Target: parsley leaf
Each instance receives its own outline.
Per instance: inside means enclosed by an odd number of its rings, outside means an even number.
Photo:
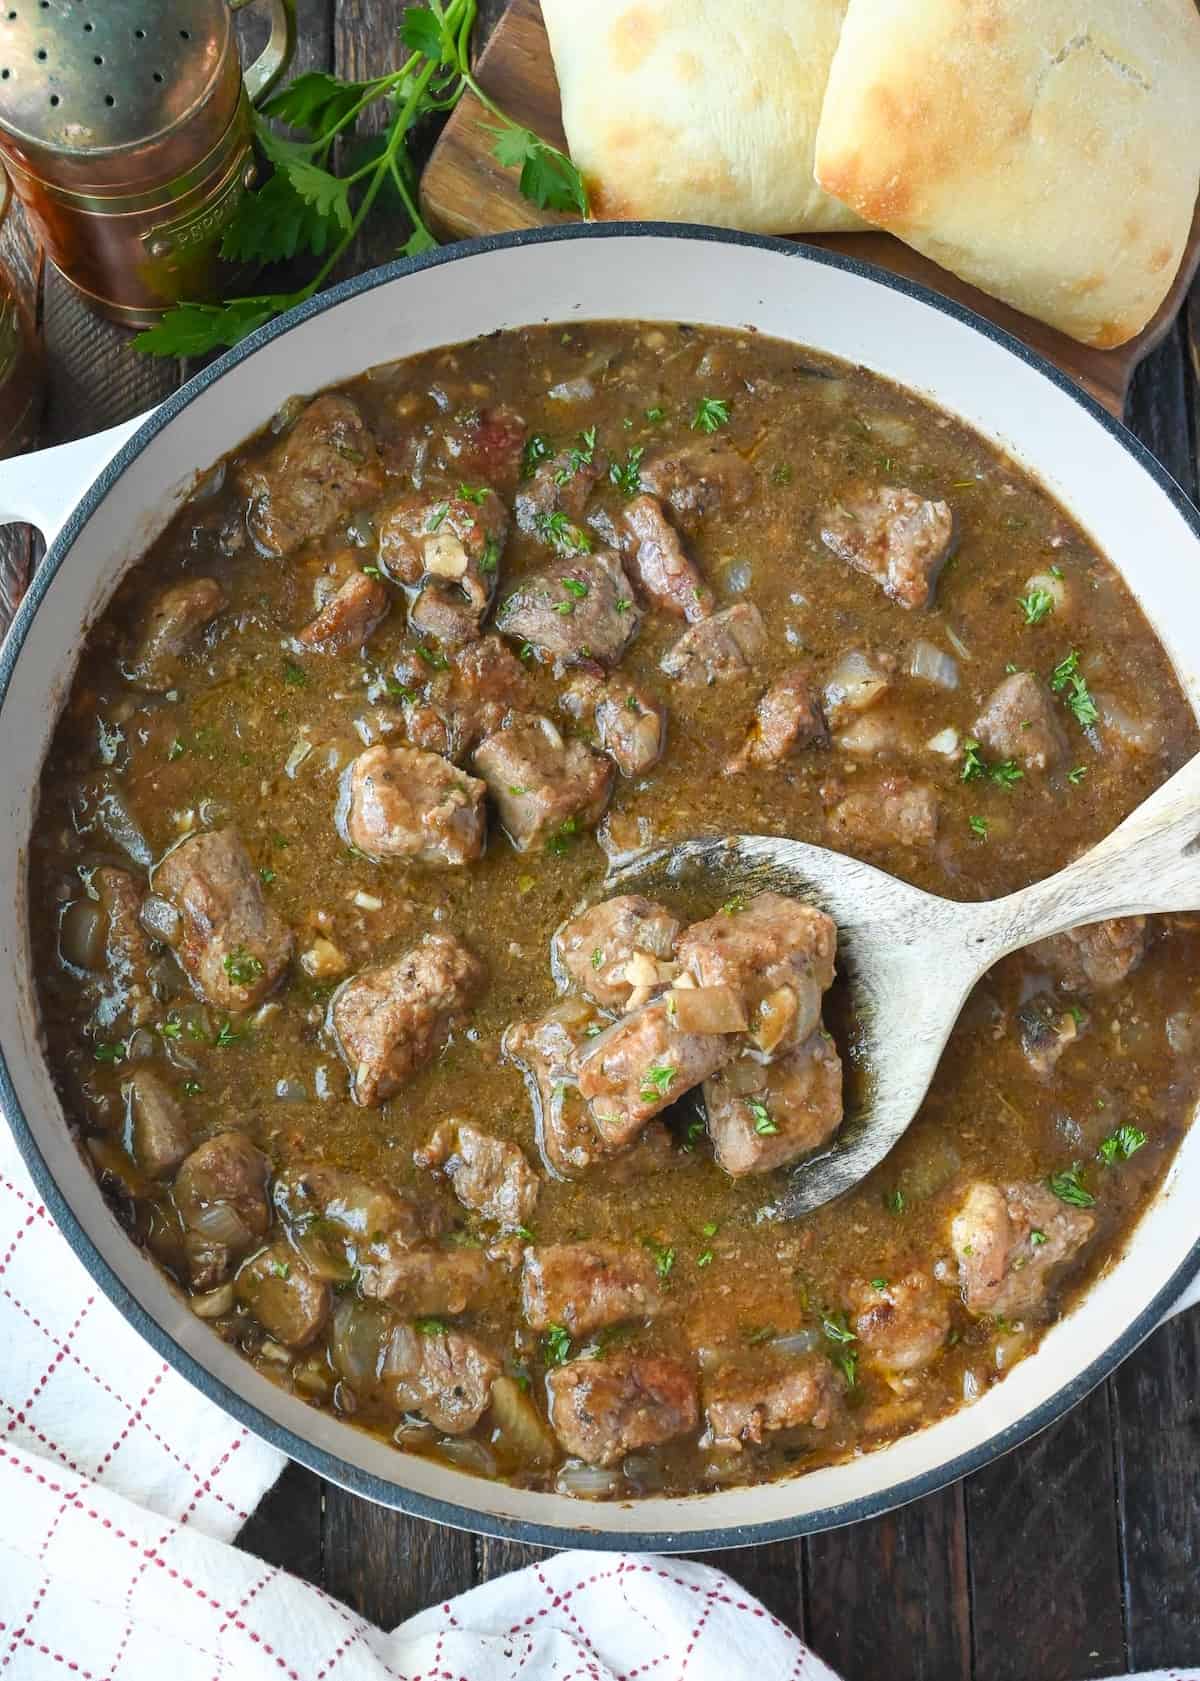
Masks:
[[[1018,604],[1024,614],[1026,626],[1038,625],[1053,609],[1055,604],[1054,598],[1049,592],[1039,588],[1029,589],[1025,596],[1018,598]]]
[[[531,477],[539,464],[551,456],[553,452],[553,446],[549,438],[543,433],[534,432],[529,435],[523,448],[521,463],[521,477],[526,478]]]
[[[569,555],[574,554],[590,553],[592,548],[591,539],[568,519],[567,515],[560,510],[552,513],[540,513],[533,518],[534,529],[546,541],[550,543],[561,553]]]
[[[522,195],[539,208],[571,213],[587,218],[589,214],[588,198],[582,177],[568,156],[525,127],[507,122],[504,127],[494,128],[493,154],[503,167],[521,170],[519,184]]]
[[[118,1064],[125,1060],[126,1050],[123,1042],[94,1043],[93,1050],[94,1060],[103,1063]]]
[[[855,1334],[850,1330],[845,1312],[827,1313],[822,1314],[821,1323],[822,1331],[827,1341],[831,1344],[830,1357],[843,1373],[847,1388],[853,1389],[857,1382],[857,1353],[849,1346],[858,1340]]]
[[[766,1105],[760,1099],[747,1099],[747,1106],[753,1119],[755,1132],[763,1136],[778,1134],[779,1128],[772,1118]]]
[[[696,403],[691,422],[691,428],[711,435],[729,421],[731,404],[729,400],[710,398],[701,398]]]
[[[640,1095],[643,1102],[655,1102],[667,1095],[678,1071],[673,1065],[662,1063],[650,1065],[643,1074],[640,1085]]]
[[[1149,1141],[1147,1134],[1136,1126],[1127,1123],[1120,1126],[1100,1143],[1098,1154],[1101,1160],[1107,1165],[1113,1165],[1119,1161],[1126,1161]]]
[[[641,485],[640,466],[644,453],[644,445],[629,448],[624,462],[613,462],[610,468],[609,476],[611,481],[622,493],[626,498],[631,498],[639,493]]]
[[[247,952],[243,946],[238,946],[223,959],[223,967],[227,976],[235,986],[247,987],[264,973],[264,965],[258,958]]]
[[[435,1316],[415,1318],[413,1324],[415,1329],[422,1335],[434,1336],[446,1332],[447,1326],[444,1320]]]
[[[968,818],[968,824],[972,832],[980,838],[986,839],[988,834],[988,824],[986,819],[978,815],[973,815]]]
[[[676,1249],[672,1246],[663,1245],[652,1239],[643,1239],[644,1245],[650,1252],[654,1259],[656,1272],[661,1281],[667,1279],[674,1265],[676,1257]]]
[[[566,1328],[553,1323],[542,1336],[542,1347],[545,1363],[550,1366],[558,1366],[566,1362],[571,1352],[572,1338]]]
[[[1060,1200],[1069,1205],[1084,1208],[1094,1206],[1096,1199],[1083,1185],[1081,1176],[1082,1164],[1076,1161],[1071,1167],[1050,1175],[1047,1180],[1048,1187]]]
[[[579,434],[578,442],[569,448],[563,465],[557,469],[554,475],[555,483],[561,486],[565,485],[585,467],[592,464],[596,445],[597,431],[594,425],[586,431]]]
[[[1060,693],[1069,690],[1065,697],[1066,703],[1082,728],[1098,722],[1099,713],[1079,666],[1079,650],[1072,650],[1054,669],[1050,678],[1050,686],[1053,692]]]

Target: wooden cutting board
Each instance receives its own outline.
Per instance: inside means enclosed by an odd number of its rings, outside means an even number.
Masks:
[[[1115,350],[1095,350],[985,295],[887,234],[875,233],[804,236],[803,242],[834,249],[930,287],[1003,327],[1064,370],[1114,414],[1121,415],[1133,371],[1169,330],[1200,265],[1200,202],[1183,264],[1174,284],[1158,313],[1139,336]],[[541,212],[521,197],[514,173],[500,168],[491,155],[493,119],[469,93],[447,123],[424,172],[420,196],[427,221],[443,240],[452,240],[573,220],[552,212]],[[514,0],[486,46],[476,73],[483,88],[512,118],[559,147],[565,147],[558,86],[538,0]]]

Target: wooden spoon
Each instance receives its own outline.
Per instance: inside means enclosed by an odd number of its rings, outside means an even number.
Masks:
[[[909,1126],[925,1095],[947,1040],[972,986],[1002,956],[1040,939],[1102,919],[1200,908],[1200,754],[1182,768],[1102,842],[1056,875],[1000,899],[966,904],[928,894],[841,853],[784,838],[737,836],[692,841],[638,855],[610,873],[605,889],[653,894],[674,886],[697,887],[718,904],[735,895],[774,889],[815,905],[834,918],[839,928],[838,971],[847,983],[854,1041],[849,1054],[866,1071],[862,1106],[849,1110],[830,1149],[801,1163],[769,1213],[783,1217],[802,1215],[849,1190],[884,1158]]]

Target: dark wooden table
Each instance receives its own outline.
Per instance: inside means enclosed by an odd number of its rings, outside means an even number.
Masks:
[[[966,1481],[885,1518],[807,1540],[709,1555],[809,1641],[849,1681],[1072,1681],[1134,1669],[1200,1663],[1200,1309],[1154,1334],[1112,1379],[1042,1437]],[[387,1628],[424,1606],[534,1559],[538,1550],[447,1531],[372,1506],[292,1465],[241,1534],[242,1546],[311,1580]],[[125,335],[84,313],[15,220],[4,235],[6,253],[37,290],[52,382],[42,441],[57,443],[133,415],[161,399],[192,371],[181,363],[155,363],[130,351]],[[1127,421],[1195,498],[1199,486],[1200,387],[1189,361],[1185,320],[1136,377]],[[301,66],[365,77],[394,62],[401,0],[298,0]],[[34,536],[0,531],[0,624],[2,629],[40,551]],[[371,228],[350,266],[363,269],[394,254],[407,230],[392,225]],[[484,30],[500,14],[504,0],[481,0]],[[1190,302],[1194,336],[1200,339],[1200,287]]]

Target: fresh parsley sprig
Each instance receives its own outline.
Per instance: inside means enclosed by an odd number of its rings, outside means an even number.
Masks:
[[[325,284],[387,187],[398,194],[414,230],[400,252],[409,256],[436,246],[437,240],[423,220],[416,201],[416,174],[408,144],[413,125],[426,113],[451,111],[469,90],[495,120],[493,154],[505,168],[519,169],[521,193],[538,207],[588,216],[589,208],[583,180],[568,156],[507,116],[479,86],[470,65],[470,44],[478,0],[430,0],[407,11],[398,32],[408,55],[399,69],[367,81],[347,81],[317,70],[302,74],[269,101],[254,122],[258,144],[274,172],[262,186],[246,195],[222,237],[221,256],[232,262],[266,265],[305,256],[322,259],[310,280],[293,290],[261,292],[217,304],[181,303],[133,341],[137,349],[160,356],[198,356],[232,345],[281,312],[310,298]],[[362,114],[380,103],[391,113],[385,131],[352,151],[340,172],[332,166],[335,142],[350,135]],[[289,126],[299,138],[283,138],[270,126],[273,119]]]

